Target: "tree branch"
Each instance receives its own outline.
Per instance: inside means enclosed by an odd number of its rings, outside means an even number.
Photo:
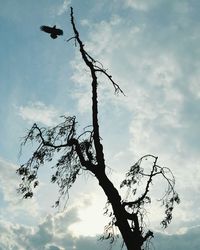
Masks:
[[[68,142],[69,146],[75,145],[75,149],[78,156],[80,160],[82,166],[86,167],[87,170],[89,170],[94,173],[95,172],[95,168],[96,166],[89,161],[85,160],[81,150],[80,145],[77,139],[72,139]]]
[[[71,22],[75,36],[76,39],[79,45],[80,52],[85,63],[89,68],[91,73],[92,81],[92,119],[93,123],[94,139],[94,146],[95,146],[97,162],[98,162],[102,169],[105,169],[105,163],[103,151],[103,147],[100,141],[99,129],[98,118],[98,110],[97,91],[97,77],[95,73],[95,69],[93,63],[94,63],[94,59],[84,50],[84,46],[82,42],[79,37],[79,33],[76,28],[73,15],[73,9],[71,6]]]
[[[124,202],[121,204],[125,207],[126,206],[130,206],[128,207],[135,205],[141,206],[140,205],[140,203],[144,200],[146,196],[149,191],[149,188],[150,184],[152,181],[153,176],[155,175],[154,172],[156,165],[158,157],[154,157],[155,159],[151,172],[149,176],[145,190],[142,196],[140,196],[137,200],[128,202]],[[142,159],[145,157],[140,158]]]
[[[42,134],[42,133],[41,129],[36,125],[38,124],[34,124],[33,126],[33,130],[34,129],[38,130],[39,134],[38,134],[42,142],[43,146],[51,147],[55,149],[62,148],[69,146],[70,146],[68,142],[66,144],[54,145],[54,144],[50,142],[45,140]]]
[[[104,74],[112,83],[115,90],[115,93],[121,93],[125,96],[124,92],[122,90],[118,84],[113,81],[112,76],[107,73],[106,70],[97,66],[94,67],[98,69],[95,69],[96,72],[100,72]]]

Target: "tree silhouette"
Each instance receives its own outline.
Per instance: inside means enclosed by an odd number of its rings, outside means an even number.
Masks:
[[[110,220],[109,224],[105,226],[105,231],[102,239],[109,239],[112,244],[115,238],[115,228],[118,228],[125,244],[128,250],[138,250],[145,249],[149,240],[153,237],[153,232],[147,229],[144,222],[146,205],[151,203],[150,190],[152,186],[152,182],[155,177],[160,177],[167,185],[164,195],[160,200],[165,209],[165,215],[161,222],[162,226],[166,228],[172,220],[172,214],[175,203],[180,203],[178,195],[174,189],[175,183],[175,179],[169,168],[162,167],[158,165],[158,159],[155,155],[148,154],[142,157],[132,166],[126,174],[124,179],[121,183],[120,188],[126,189],[128,195],[123,199],[106,174],[106,167],[103,148],[101,141],[99,130],[98,111],[98,74],[101,73],[109,80],[114,88],[115,93],[119,93],[124,94],[121,88],[112,78],[103,67],[103,65],[91,57],[85,49],[85,47],[80,37],[74,21],[73,8],[71,8],[71,24],[75,35],[67,40],[74,40],[76,45],[78,45],[82,59],[90,71],[92,94],[92,125],[85,130],[81,134],[77,134],[77,122],[75,116],[63,116],[63,122],[54,127],[48,128],[40,127],[35,123],[28,132],[21,145],[23,147],[29,142],[35,142],[37,146],[29,160],[18,169],[17,173],[22,179],[18,191],[22,194],[24,198],[31,198],[33,195],[33,189],[38,186],[38,170],[40,166],[55,159],[57,163],[53,166],[54,172],[50,180],[59,186],[59,196],[54,206],[59,206],[62,197],[66,195],[78,176],[84,171],[90,171],[98,181],[108,200],[106,206],[105,214],[110,215]],[[144,190],[138,194],[138,184],[142,179],[145,183]],[[149,162],[151,167],[146,168],[145,162]]]

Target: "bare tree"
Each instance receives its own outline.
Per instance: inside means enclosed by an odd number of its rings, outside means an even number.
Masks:
[[[91,79],[92,97],[92,125],[86,129],[81,134],[77,134],[77,122],[75,116],[63,116],[63,122],[54,127],[48,128],[40,127],[35,123],[24,138],[21,146],[25,146],[28,142],[34,142],[37,146],[29,160],[25,164],[21,165],[17,172],[20,176],[22,180],[18,190],[25,198],[31,198],[33,195],[33,189],[37,187],[39,183],[38,178],[38,170],[41,165],[56,159],[56,163],[53,167],[55,171],[50,180],[59,186],[60,195],[54,205],[58,206],[62,197],[66,195],[80,173],[84,171],[91,172],[98,181],[108,200],[105,213],[110,215],[110,222],[105,228],[105,232],[103,238],[110,239],[112,243],[115,238],[114,228],[118,228],[125,244],[128,250],[139,250],[144,249],[149,239],[153,236],[153,232],[147,229],[144,222],[146,204],[151,203],[151,198],[149,194],[153,179],[160,176],[167,185],[164,195],[160,200],[165,208],[165,216],[161,223],[165,229],[171,221],[174,204],[180,202],[178,195],[174,189],[175,183],[175,179],[170,169],[162,167],[157,164],[158,159],[156,156],[148,154],[142,157],[130,168],[121,184],[120,188],[127,188],[127,196],[123,199],[106,174],[106,167],[103,148],[100,137],[98,115],[98,74],[101,73],[109,80],[114,88],[115,93],[119,93],[124,94],[120,86],[116,83],[99,62],[92,58],[85,49],[85,47],[80,37],[74,21],[73,8],[71,8],[71,24],[75,35],[68,40],[74,40],[76,45],[78,45],[82,59],[89,70]],[[143,179],[145,183],[144,189],[139,195],[135,195],[138,189],[138,183]],[[147,171],[143,162],[148,159],[151,164],[150,170]],[[108,211],[110,206],[111,212]]]

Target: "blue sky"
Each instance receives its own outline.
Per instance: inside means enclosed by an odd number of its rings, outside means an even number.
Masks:
[[[69,7],[74,6],[76,23],[86,47],[92,56],[103,63],[115,80],[125,92],[126,96],[114,96],[111,84],[100,76],[99,91],[101,135],[105,151],[106,162],[109,167],[109,175],[113,182],[118,186],[128,168],[144,154],[151,153],[159,156],[160,165],[170,167],[176,178],[176,188],[180,195],[181,204],[175,208],[173,220],[167,231],[163,231],[159,224],[162,218],[162,207],[153,204],[149,213],[149,227],[158,233],[153,243],[157,249],[195,249],[199,244],[200,212],[199,185],[200,173],[199,167],[200,129],[200,48],[200,0],[103,0],[99,1],[87,0],[54,0],[45,1],[17,0],[1,1],[0,15],[1,53],[0,65],[1,70],[0,79],[0,139],[0,249],[45,249],[52,250],[75,249],[105,249],[105,243],[97,243],[95,235],[102,233],[106,218],[102,216],[104,204],[106,200],[97,183],[91,175],[84,174],[73,187],[65,210],[58,211],[51,207],[57,196],[57,187],[49,183],[51,170],[46,166],[41,169],[41,183],[32,200],[23,200],[15,193],[19,180],[15,173],[18,166],[24,161],[32,148],[26,149],[22,158],[18,158],[20,139],[33,122],[37,122],[42,126],[50,126],[59,122],[61,114],[76,115],[81,129],[91,123],[90,102],[90,79],[73,42],[66,42],[73,34],[70,24]],[[64,37],[54,40],[38,29],[42,25],[55,25],[64,30]],[[153,198],[158,199],[158,189],[154,190]]]

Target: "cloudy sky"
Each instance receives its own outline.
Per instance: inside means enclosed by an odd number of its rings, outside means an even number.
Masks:
[[[163,211],[159,204],[152,205],[148,215],[148,227],[157,232],[156,236],[152,243],[156,249],[171,249],[194,250],[199,246],[200,218],[200,181],[200,157],[199,153],[200,145],[200,47],[200,0],[62,0],[52,1],[14,0],[6,1],[0,0],[0,28],[1,40],[0,53],[1,57],[0,64],[1,71],[0,78],[0,205],[0,249],[31,250],[43,249],[54,250],[73,249],[84,250],[107,249],[107,243],[96,241],[96,236],[102,233],[107,219],[103,215],[103,210],[106,200],[96,181],[88,173],[81,176],[70,192],[65,210],[52,208],[58,193],[57,187],[50,183],[51,166],[43,166],[40,172],[40,184],[32,200],[24,200],[15,192],[20,179],[14,174],[19,165],[25,161],[31,152],[31,148],[26,149],[22,158],[18,158],[20,139],[35,121],[42,126],[52,126],[61,120],[60,115],[77,115],[80,129],[91,124],[90,91],[90,79],[73,42],[66,42],[73,34],[70,24],[69,7],[74,6],[76,23],[86,48],[90,54],[104,65],[123,90],[126,96],[115,96],[111,84],[101,77],[99,85],[100,118],[101,134],[105,151],[106,163],[108,167],[108,174],[117,187],[128,169],[134,163],[144,154],[150,153],[159,156],[159,164],[170,168],[176,177],[176,189],[180,195],[181,204],[175,208],[173,220],[168,229],[164,231],[160,226]],[[64,30],[64,36],[55,40],[39,30],[40,25],[56,25]],[[162,187],[161,183],[152,195],[157,201],[160,197],[155,196]],[[114,247],[119,250],[120,242]]]

